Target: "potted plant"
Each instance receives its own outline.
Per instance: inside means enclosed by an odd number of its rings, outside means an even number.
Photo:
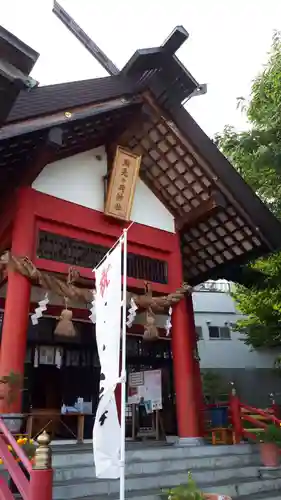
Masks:
[[[281,434],[281,428],[274,424],[269,424],[265,429],[265,430],[258,435],[260,442],[260,453],[261,459],[263,466],[268,467],[278,467],[280,463]]]
[[[212,427],[216,428],[221,427],[228,427],[228,406],[220,404],[220,400],[223,395],[227,394],[228,390],[227,385],[220,375],[220,374],[214,371],[205,371],[202,375],[202,382],[205,399],[211,405],[210,412],[210,416]]]
[[[191,472],[188,472],[188,479],[187,484],[177,486],[173,488],[167,490],[163,490],[163,497],[167,500],[231,500],[231,498],[227,496],[219,494],[207,493],[203,493],[198,487],[195,481],[193,480]]]
[[[2,377],[0,377],[0,383],[3,388],[2,394],[0,394],[0,400],[5,400],[8,407],[12,405],[17,399],[20,395],[22,384],[22,377],[18,374],[10,371],[10,374]],[[22,423],[23,415],[16,413],[7,413],[3,414],[0,414],[0,416],[11,433],[19,433]]]

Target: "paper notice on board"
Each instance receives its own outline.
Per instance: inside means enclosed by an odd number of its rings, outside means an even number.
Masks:
[[[144,371],[144,380],[145,394],[144,399],[151,401],[152,405],[152,410],[162,409],[162,383],[161,370],[154,370],[150,371]]]
[[[142,386],[144,383],[144,372],[133,372],[129,374],[129,386],[133,388],[134,387]]]
[[[133,377],[129,376],[128,400],[128,404],[138,404],[141,402],[150,402],[151,411],[156,410],[162,409],[162,379],[161,370],[151,370],[143,372],[135,373],[134,372]],[[141,381],[143,382],[141,385]]]

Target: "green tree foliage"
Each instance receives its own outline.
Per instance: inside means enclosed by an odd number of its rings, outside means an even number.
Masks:
[[[236,323],[236,329],[246,334],[246,343],[256,348],[261,347],[275,347],[281,345],[281,255],[279,253],[267,258],[261,259],[250,265],[255,269],[261,271],[264,275],[264,280],[263,287],[258,286],[247,288],[241,285],[237,286],[233,296],[241,313],[247,316]]]
[[[236,132],[233,127],[226,126],[223,133],[216,136],[217,144],[247,182],[276,216],[281,219],[281,33],[275,31],[268,61],[261,74],[256,77],[252,85],[250,101],[248,103],[242,98],[238,98],[238,106],[246,113],[250,126],[250,130],[245,132]],[[246,343],[254,347],[272,347],[281,345],[281,252],[270,257],[261,259],[249,265],[264,274],[263,284],[248,288],[238,285],[234,294],[235,299],[241,312],[248,316],[237,323],[236,329],[242,331],[246,334]]]

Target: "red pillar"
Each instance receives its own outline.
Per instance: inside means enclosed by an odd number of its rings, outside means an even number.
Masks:
[[[53,496],[52,488],[53,488],[53,469],[45,469],[41,470],[33,469],[31,472],[30,477],[29,496],[30,500],[52,500]]]
[[[195,355],[198,351],[196,330],[192,297],[191,295],[186,297],[187,317],[189,324],[189,331],[193,341],[193,357],[194,381],[195,395],[199,420],[199,426],[200,436],[204,436],[205,427],[204,420],[204,401],[202,383],[200,367],[200,360],[197,359]]]
[[[11,372],[24,376],[24,364],[26,353],[27,331],[30,300],[31,285],[28,279],[13,271],[8,270],[8,278],[4,317],[2,335],[0,363],[0,372],[2,376],[7,375]],[[20,256],[26,256],[32,258],[34,242],[34,221],[27,193],[23,190],[19,192],[17,200],[17,208],[13,222],[12,245],[12,254]],[[9,405],[2,399],[0,406],[2,413],[16,413],[21,411],[21,397],[18,397],[16,401]]]
[[[194,324],[188,316],[194,313],[187,309],[187,301],[183,299],[173,307],[172,320],[172,343],[173,361],[174,381],[176,396],[176,406],[177,414],[178,434],[180,442],[188,444],[195,444],[199,443],[200,432],[199,427],[199,414],[196,393],[196,373],[194,361]],[[179,237],[175,235],[175,247],[169,263],[169,282],[173,289],[180,287],[183,281],[182,260]]]

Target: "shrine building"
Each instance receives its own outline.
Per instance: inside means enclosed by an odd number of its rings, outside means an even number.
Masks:
[[[235,281],[241,274],[241,267],[252,259],[281,249],[281,228],[280,224],[189,114],[182,104],[199,90],[199,84],[174,54],[185,38],[182,30],[176,30],[162,47],[138,50],[116,76],[44,86],[28,85],[24,84],[38,55],[18,41],[14,52],[5,51],[6,59],[20,71],[6,86],[1,85],[1,101],[8,105],[1,118],[0,145],[0,306],[2,312],[0,374],[18,373],[24,380],[23,396],[9,405],[1,400],[2,413],[27,413],[33,409],[60,409],[62,404],[72,404],[78,396],[91,403],[94,414],[98,399],[99,365],[95,341],[95,326],[90,320],[90,301],[84,298],[94,287],[93,269],[128,226],[128,291],[139,296],[144,295],[145,283],[149,281],[153,297],[174,295],[184,282],[192,287],[210,279],[226,278]],[[144,339],[146,311],[141,308],[128,332],[127,356],[128,372],[149,368],[162,368],[164,426],[167,433],[176,433],[182,440],[201,437],[202,390],[191,294],[172,304],[171,329],[165,329],[168,310],[156,313],[155,338]],[[75,334],[63,338],[55,333],[61,312],[65,307],[71,310]],[[49,301],[41,318],[33,326],[31,318],[46,294]],[[15,47],[15,39],[3,29],[0,42]],[[74,298],[65,297],[61,283],[70,290],[75,289]],[[12,53],[18,56],[9,60]]]

